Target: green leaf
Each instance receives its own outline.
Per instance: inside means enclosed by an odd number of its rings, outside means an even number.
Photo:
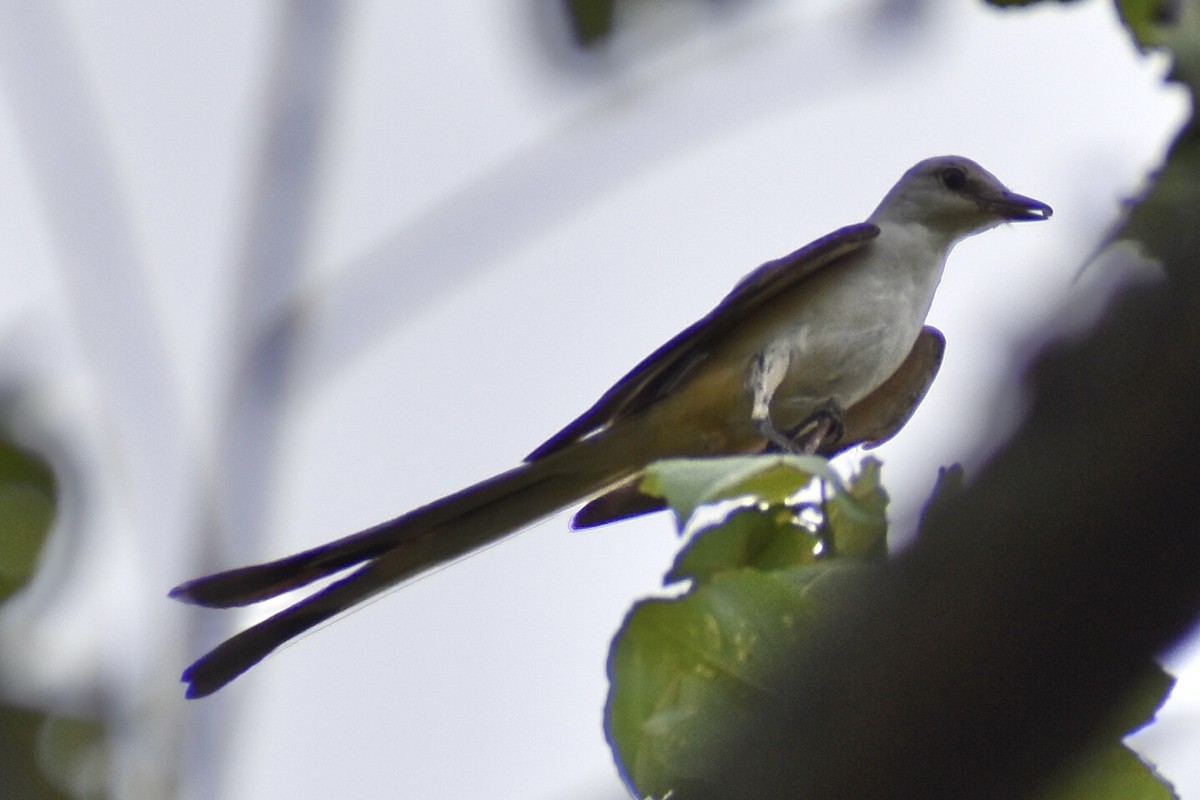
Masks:
[[[591,46],[607,38],[612,33],[615,0],[567,0],[566,7],[576,41],[580,46]]]
[[[106,777],[96,778],[95,767],[105,755],[99,724],[91,721],[51,718],[41,713],[3,704],[8,698],[0,698],[0,756],[5,756],[4,795],[32,800],[64,800],[68,798],[99,798],[105,796],[108,782]],[[32,578],[54,518],[56,491],[54,475],[44,460],[0,437],[0,602],[4,601]],[[79,746],[85,738],[92,743],[90,750]]]
[[[1166,44],[1177,13],[1173,9],[1174,4],[1160,0],[1118,0],[1115,4],[1123,22],[1134,36],[1141,47],[1152,47]]]
[[[747,715],[752,701],[760,700],[775,661],[809,631],[832,599],[850,591],[875,568],[849,562],[812,565],[771,572],[748,569],[721,572],[680,600],[646,600],[634,606],[613,643],[608,669],[612,685],[605,713],[607,735],[627,784],[641,797],[662,796],[673,790],[685,794],[689,787],[706,782],[713,738]]]
[[[103,726],[95,720],[63,717],[50,717],[44,722],[38,735],[36,755],[39,767],[62,792],[73,798],[102,798],[106,796],[109,779],[108,759]]]
[[[1155,715],[1166,701],[1175,683],[1175,678],[1156,664],[1150,664],[1135,689],[1114,712],[1110,718],[1106,733],[1115,738],[1132,734],[1152,722]]]
[[[813,563],[835,551],[837,555],[857,558],[882,559],[886,554],[886,495],[880,483],[880,464],[868,458],[851,484],[845,487],[821,457],[754,456],[731,458],[660,461],[649,468],[641,490],[666,498],[672,505],[680,531],[686,529],[702,506],[738,503],[743,507],[726,510],[724,517],[718,514],[698,531],[666,576],[667,583],[688,579],[704,581],[717,571],[747,567],[771,570]],[[822,502],[796,502],[796,497],[816,479],[824,481]]]
[[[961,465],[955,464],[949,467],[940,467],[937,479],[929,497],[926,501],[921,511],[920,527],[924,528],[928,523],[929,519],[937,514],[943,507],[947,507],[964,493],[966,481],[965,472]]]
[[[56,488],[52,472],[44,461],[19,449],[7,441],[0,440],[0,563],[0,603],[30,580],[53,520]]]
[[[669,499],[682,531],[702,506],[740,501],[745,505],[698,529],[668,571],[667,581],[693,580],[691,591],[679,599],[642,601],[633,608],[614,640],[609,662],[611,686],[606,712],[607,735],[627,784],[642,797],[681,792],[704,781],[713,739],[738,721],[761,698],[775,662],[810,631],[831,599],[853,591],[879,567],[862,563],[864,558],[882,559],[886,552],[886,495],[879,482],[879,462],[865,461],[861,473],[845,487],[823,459],[788,455],[661,462],[650,467],[643,490]],[[799,502],[796,498],[816,477],[824,481],[819,502]]]
[[[1150,664],[1135,688],[1111,714],[1105,726],[1098,732],[1095,746],[1066,769],[1061,777],[1037,796],[1034,800],[1173,800],[1177,797],[1172,788],[1155,770],[1121,742],[1122,738],[1148,725],[1166,700],[1174,684],[1174,678],[1156,664]]]
[[[881,463],[875,459],[865,459],[858,474],[844,492],[835,492],[826,504],[825,511],[828,530],[828,536],[834,556],[881,561],[887,557],[887,512],[888,496],[881,483]]]
[[[768,571],[817,562],[823,541],[816,533],[797,523],[795,511],[782,505],[765,508],[746,508],[735,511],[720,525],[697,534],[688,546],[681,551],[666,578],[667,583],[689,579],[707,583],[716,573],[747,567]]]
[[[640,798],[693,793],[709,781],[709,757],[725,731],[754,722],[747,717],[765,696],[773,666],[820,623],[832,603],[848,601],[886,565],[886,497],[877,460],[864,460],[860,472],[844,486],[820,460],[775,456],[663,462],[649,468],[649,490],[671,501],[680,528],[699,528],[675,560],[666,581],[692,580],[691,591],[678,599],[641,601],[630,612],[612,644],[608,668],[611,685],[605,715],[606,733],[625,782]],[[1102,729],[1094,749],[1037,798],[1041,800],[1170,800],[1171,788],[1121,742],[1121,738],[1148,723],[1169,692],[1173,679],[1155,665]],[[943,470],[924,512],[931,513],[960,494],[966,481],[961,467]],[[720,521],[698,526],[696,512],[706,504],[743,502]],[[798,503],[797,497],[816,476],[828,481],[821,502]],[[797,516],[817,511],[818,525]]]
[[[1116,0],[1116,5],[1121,18],[1140,48],[1167,48],[1172,55],[1173,63],[1170,79],[1183,83],[1191,92],[1193,99],[1197,96],[1197,83],[1200,79],[1200,25],[1194,0]]]
[[[93,720],[49,717],[40,712],[0,704],[0,754],[4,757],[3,796],[28,800],[62,800],[105,797],[108,783],[106,771],[107,756],[101,737],[101,725]]]
[[[775,455],[771,456],[739,456],[704,459],[667,459],[651,464],[639,488],[644,493],[666,499],[675,515],[678,527],[682,532],[698,506],[753,497],[766,504],[782,504],[805,487],[815,476],[840,487],[840,482],[825,459],[815,456]]]
[[[1037,796],[1033,800],[1178,800],[1178,794],[1128,747],[1118,744],[1106,744],[1098,747],[1075,764],[1065,776]]]

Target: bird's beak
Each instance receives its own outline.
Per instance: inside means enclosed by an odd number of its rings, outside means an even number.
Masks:
[[[1022,221],[1045,220],[1052,216],[1053,210],[1049,205],[1034,199],[1004,190],[993,194],[981,195],[979,201],[983,207],[1008,221]]]

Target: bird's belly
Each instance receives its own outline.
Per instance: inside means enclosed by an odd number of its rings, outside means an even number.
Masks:
[[[861,292],[854,302],[841,305],[840,312],[812,322],[799,321],[787,330],[785,341],[789,349],[789,367],[771,402],[772,418],[778,426],[785,428],[804,421],[814,410],[832,400],[844,409],[848,409],[879,386],[899,368],[909,353],[923,323],[923,314],[915,313],[907,303],[865,302]]]
[[[809,346],[795,349],[792,354],[793,365],[776,391],[772,404],[773,416],[778,415],[780,424],[785,424],[788,417],[806,417],[818,406],[832,400],[843,408],[849,408],[880,385],[897,370],[910,350],[917,332],[888,325],[872,324],[843,332],[830,331],[830,340],[819,347]]]

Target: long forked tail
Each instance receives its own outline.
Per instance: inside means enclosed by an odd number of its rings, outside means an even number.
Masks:
[[[210,695],[267,656],[281,644],[401,581],[465,555],[634,473],[640,465],[618,466],[602,451],[596,453],[589,442],[572,449],[516,468],[365,531],[276,561],[227,571],[184,583],[171,591],[171,597],[202,605],[227,608],[264,600],[358,565],[356,570],[284,610],[225,641],[189,667],[181,678],[188,683],[188,698]]]
[[[472,511],[483,510],[518,493],[531,491],[539,487],[547,477],[529,465],[523,465],[385,522],[359,532],[274,561],[232,569],[188,581],[172,589],[169,596],[180,601],[213,608],[227,608],[249,605],[280,595],[407,545],[416,544],[435,527]]]

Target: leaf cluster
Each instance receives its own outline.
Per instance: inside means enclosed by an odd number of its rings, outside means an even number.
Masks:
[[[4,796],[38,800],[101,797],[107,781],[103,726],[92,720],[58,715],[22,707],[0,686],[0,760]],[[46,460],[0,436],[0,605],[32,581],[54,522],[57,496],[56,477]]]
[[[690,536],[665,578],[668,587],[688,586],[679,597],[647,599],[634,606],[614,640],[609,662],[611,689],[606,710],[606,731],[624,780],[637,797],[708,797],[717,752],[729,731],[754,727],[756,714],[779,690],[774,675],[788,655],[829,622],[829,609],[850,603],[887,569],[887,496],[880,482],[880,463],[868,458],[850,481],[842,482],[819,457],[765,456],[659,462],[650,469],[641,490],[668,500],[680,532]],[[1041,800],[1068,800],[1072,798],[1164,800],[1173,796],[1169,787],[1120,740],[1123,736],[1145,725],[1167,695],[1172,681],[1158,668],[1149,666],[1139,687],[1117,711],[1096,743],[1072,770],[1037,797]],[[962,489],[962,470],[944,471],[934,496],[937,503],[950,502]],[[844,713],[860,715],[854,724],[871,725],[875,720],[865,710],[847,708]]]

